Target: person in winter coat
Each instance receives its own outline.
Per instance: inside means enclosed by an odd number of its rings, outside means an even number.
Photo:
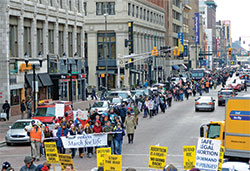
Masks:
[[[155,115],[154,114],[155,105],[154,101],[151,97],[148,103],[148,106],[150,118]]]
[[[127,109],[123,103],[121,107],[122,107],[120,110],[120,116],[123,124],[125,121],[127,110]]]
[[[122,149],[123,137],[125,134],[125,133],[122,127],[121,128],[121,123],[118,123],[116,127],[114,128],[114,132],[117,132],[114,134],[115,150],[115,154],[120,155],[121,155]]]
[[[125,120],[124,126],[125,126],[128,138],[128,143],[131,144],[129,143],[133,144],[134,134],[136,126],[136,121],[134,117],[134,115],[133,117],[129,111]]]
[[[74,136],[77,134],[76,126],[73,124],[72,123],[70,130],[69,131],[69,135],[73,137]],[[76,156],[75,155],[77,149],[75,148],[71,148],[72,155],[71,153],[72,159]]]
[[[57,132],[56,135],[59,139],[57,142],[57,146],[59,153],[61,153],[65,154],[65,147],[64,149],[63,144],[61,138],[62,137],[66,136],[66,137],[68,136],[68,132],[69,132],[67,128],[66,129],[66,124],[64,123],[63,122],[62,127],[59,127]]]
[[[93,130],[91,129],[89,124],[86,124],[85,127],[85,133],[88,134],[92,134],[93,132]],[[93,154],[93,147],[87,147],[87,154],[88,158],[91,158]]]
[[[134,105],[133,111],[135,115],[136,123],[137,126],[138,124],[139,118],[140,110],[135,102]]]
[[[26,110],[25,101],[26,100],[22,100],[22,101],[20,105],[21,115],[22,113],[21,118],[22,119],[24,119],[24,115]]]
[[[108,136],[108,147],[112,148],[111,149],[111,153],[114,154],[114,145],[113,138],[113,134],[111,134],[112,130],[113,132],[113,127],[111,125],[110,121],[107,121],[106,127],[103,129],[103,132],[105,132],[109,133]]]
[[[84,131],[83,126],[82,124],[79,124],[77,131],[78,136],[79,135],[83,135]],[[79,154],[80,158],[83,158],[83,154],[84,148],[79,148]]]
[[[5,112],[7,116],[7,120],[9,120],[9,116],[10,104],[9,105],[8,100],[5,100],[5,102],[2,107],[2,108],[4,112],[4,114]]]
[[[25,156],[24,163],[26,164],[19,170],[22,171],[36,171],[36,167],[37,168],[33,163],[33,160],[31,156]]]
[[[99,133],[103,132],[103,127],[102,129],[101,123],[98,119],[95,123],[95,124],[93,128],[93,132],[95,133]]]

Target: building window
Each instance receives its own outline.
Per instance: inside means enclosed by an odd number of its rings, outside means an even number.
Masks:
[[[48,33],[48,41],[49,49],[49,53],[52,53],[53,55],[54,51],[54,30],[50,30],[49,28]]]
[[[62,57],[64,52],[64,25],[59,25],[59,34],[58,32],[59,36],[58,34],[59,38],[59,56]]]
[[[11,90],[10,94],[11,98],[10,96],[11,100],[10,104],[11,106],[20,104],[20,91],[17,89],[13,90]]]
[[[115,2],[96,2],[96,15],[102,15],[106,14],[111,15],[115,15]]]
[[[72,11],[72,4],[71,0],[68,0],[68,6],[70,11]]]
[[[142,12],[142,6],[140,9],[140,19],[142,19],[143,13],[142,14],[143,10]]]
[[[143,19],[146,20],[146,9],[144,9],[144,14]]]
[[[149,21],[149,11],[147,11],[147,21]]]
[[[62,0],[60,0],[59,4],[60,8],[63,8],[63,4]]]
[[[73,28],[74,27],[70,26],[68,28],[68,57],[73,57]]]
[[[53,0],[49,0],[49,5],[52,6],[53,6]]]
[[[81,39],[82,41],[81,36],[82,38],[81,30],[82,30],[79,26],[77,29],[77,52],[80,58],[81,56],[82,58],[81,47]]]
[[[31,27],[29,27],[25,26],[24,29],[24,37],[23,35],[24,44],[23,42],[24,48],[24,52],[27,53],[30,57],[31,55]]]
[[[38,54],[39,52],[43,52],[43,29],[41,28],[37,28],[37,50]]]
[[[80,12],[80,0],[76,0],[77,11]]]
[[[10,29],[9,34],[9,53],[10,57],[18,57],[18,26],[16,25],[10,25],[9,28]]]
[[[88,35],[89,34],[85,33],[84,42],[84,52],[85,58],[88,58]]]
[[[98,41],[97,39],[98,45],[98,59],[101,60],[99,59],[104,59],[106,58],[105,53],[106,55],[105,51],[106,53],[107,51],[107,58],[114,59],[116,58],[116,37],[115,33],[106,33],[108,34],[102,33],[98,33],[97,37]]]
[[[132,5],[132,17],[134,17],[135,11],[135,7],[136,6]]]
[[[138,18],[139,14],[139,8],[140,7],[136,6],[136,18]]]
[[[151,12],[150,15],[150,22],[152,22],[153,12]]]
[[[87,15],[87,2],[84,2],[84,11],[86,17]]]
[[[128,3],[128,16],[132,15],[131,14],[131,5],[132,4]]]

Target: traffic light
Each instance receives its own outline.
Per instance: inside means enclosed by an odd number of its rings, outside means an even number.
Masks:
[[[232,48],[228,48],[228,56],[232,56]]]
[[[158,56],[159,54],[158,50],[156,46],[154,46],[152,52],[152,56]]]

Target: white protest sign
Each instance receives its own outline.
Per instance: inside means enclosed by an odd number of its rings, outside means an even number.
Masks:
[[[62,104],[56,104],[55,111],[55,116],[58,117],[63,117],[64,115],[64,106],[66,105]]]
[[[206,171],[217,171],[218,169],[219,159],[220,153],[221,141],[219,140],[208,139],[204,138],[200,138],[198,141],[197,149],[196,154],[196,163],[195,167]]]
[[[81,135],[77,135],[73,137],[65,138],[67,137],[61,137],[61,139],[63,143],[64,148],[79,148],[90,147],[103,146],[107,146],[107,134],[85,134]]]
[[[77,115],[78,113],[78,118],[81,120],[88,120],[88,111],[83,111],[79,109],[78,108]]]

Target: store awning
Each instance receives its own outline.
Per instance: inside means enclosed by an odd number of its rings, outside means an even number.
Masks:
[[[179,70],[181,68],[177,65],[173,65],[172,68],[174,70]]]
[[[38,76],[41,82],[44,87],[48,87],[53,85],[53,83],[48,73],[41,73],[39,74],[38,75]]]
[[[33,81],[33,74],[27,74],[26,76],[26,80],[27,80],[30,87],[33,87],[33,83],[32,85]],[[36,80],[37,82],[38,80],[38,87],[42,87],[42,82],[41,84],[40,78],[39,80],[37,74],[35,78]]]

